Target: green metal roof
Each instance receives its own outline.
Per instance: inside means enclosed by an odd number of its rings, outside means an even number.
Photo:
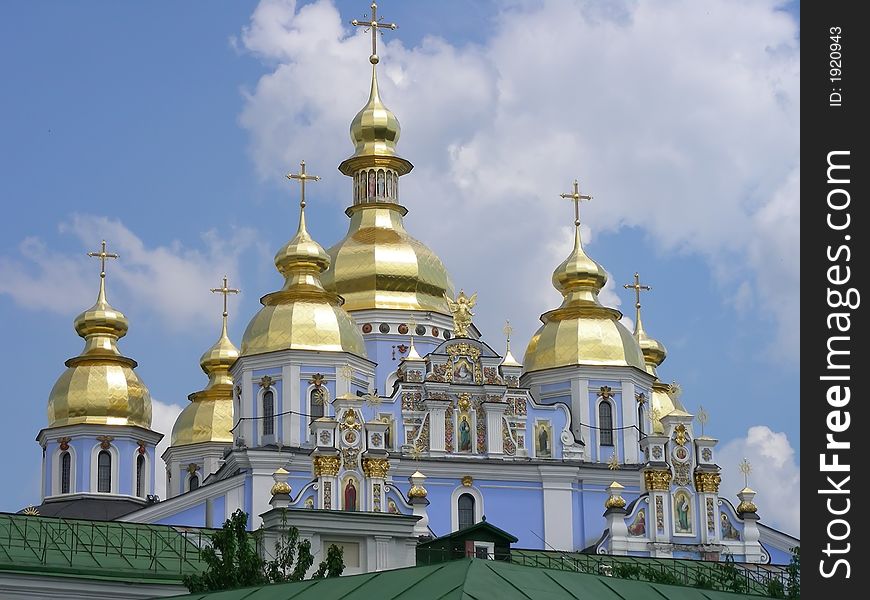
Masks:
[[[589,600],[731,600],[758,598],[746,595],[637,581],[573,572],[538,568],[485,559],[462,559],[433,565],[285,584],[277,584],[226,591],[174,597],[189,600],[367,600],[372,598],[400,600],[442,599],[447,600],[484,600],[494,598],[526,598],[536,600],[578,599]]]
[[[180,583],[183,575],[201,571],[204,567],[199,554],[199,545],[210,541],[208,531],[164,526],[117,522],[100,522],[0,513],[0,572],[37,573],[42,576],[73,576],[79,578],[160,583]]]

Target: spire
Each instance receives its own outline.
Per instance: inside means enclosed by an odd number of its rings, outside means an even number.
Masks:
[[[76,332],[85,339],[85,347],[80,356],[121,356],[116,345],[118,339],[125,336],[128,330],[128,321],[124,315],[109,304],[106,295],[106,259],[119,259],[119,254],[107,252],[107,242],[102,239],[100,251],[86,253],[90,257],[100,259],[100,281],[98,295],[95,304],[76,317],[74,324]]]
[[[210,289],[211,293],[220,293],[223,297],[222,329],[218,341],[203,354],[200,360],[200,366],[209,377],[209,382],[204,392],[215,391],[221,391],[223,396],[231,398],[233,381],[228,371],[239,356],[239,350],[233,345],[228,336],[228,314],[227,299],[230,294],[237,294],[241,291],[229,287],[227,276],[223,276],[222,287]],[[214,395],[205,394],[210,397]]]
[[[622,285],[626,289],[633,289],[635,292],[635,301],[636,315],[634,335],[640,347],[644,357],[647,372],[657,377],[656,369],[665,359],[667,355],[666,349],[662,343],[648,336],[644,329],[641,316],[641,307],[640,296],[642,291],[652,291],[652,286],[640,284],[639,272],[634,274],[634,283]]]
[[[513,330],[509,320],[506,319],[503,331],[506,337],[506,351],[500,366],[522,366],[514,357],[511,352],[510,345],[511,335]]]
[[[575,208],[575,218],[574,245],[571,253],[554,271],[552,279],[554,287],[564,295],[565,299],[563,307],[569,304],[601,307],[598,298],[598,294],[607,281],[607,275],[602,266],[587,255],[583,249],[580,230],[580,215],[579,206],[581,201],[593,199],[591,195],[585,195],[580,193],[578,180],[574,179],[572,192],[560,194],[560,197],[572,200]]]

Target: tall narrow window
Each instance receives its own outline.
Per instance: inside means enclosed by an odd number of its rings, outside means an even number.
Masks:
[[[263,436],[269,436],[274,435],[274,394],[270,389],[263,393]]]
[[[199,488],[199,479],[197,475],[196,474],[192,474],[189,479],[189,491],[193,491]]]
[[[70,452],[63,452],[61,456],[61,493],[70,493],[71,459]]]
[[[605,446],[613,446],[613,412],[612,405],[606,401],[602,401],[599,406],[599,424],[600,445]]]
[[[466,493],[459,495],[458,502],[458,526],[460,530],[474,525],[475,521],[475,499],[471,494]]]
[[[640,433],[640,437],[643,437],[645,434],[645,423],[643,406],[639,404],[638,409],[638,428]]]
[[[103,493],[111,493],[112,465],[112,461],[111,454],[105,450],[101,450],[98,456],[97,491]]]
[[[319,418],[324,416],[325,393],[324,389],[315,387],[311,391],[309,397],[309,407],[310,423]]]
[[[144,497],[145,459],[141,454],[137,456],[136,465],[136,495],[139,497]]]

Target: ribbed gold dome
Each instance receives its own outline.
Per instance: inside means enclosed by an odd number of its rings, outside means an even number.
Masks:
[[[227,334],[227,316],[224,312],[222,331],[219,340],[203,354],[200,360],[200,366],[209,377],[208,386],[203,390],[192,394],[188,397],[191,402],[179,415],[173,427],[171,438],[171,446],[178,446],[206,442],[232,442],[233,412],[233,380],[228,371],[239,356],[239,351],[232,343]]]
[[[444,295],[453,296],[453,286],[445,266],[437,255],[422,243],[410,236],[404,228],[403,219],[405,211],[401,206],[383,203],[379,206],[360,204],[347,209],[351,219],[348,232],[344,239],[328,250],[333,266],[323,274],[323,284],[326,289],[342,296],[345,301],[344,308],[349,311],[377,308],[432,311],[450,315]]]
[[[570,365],[581,365],[632,366],[644,370],[644,359],[636,339],[618,320],[623,316],[618,310],[602,306],[597,298],[607,279],[606,273],[600,265],[585,254],[580,237],[579,225],[575,225],[574,247],[567,259],[557,267],[553,274],[553,285],[563,294],[564,300],[560,307],[541,316],[543,324],[531,338],[524,357],[524,372],[530,372]]]
[[[77,424],[100,424],[133,425],[150,428],[152,415],[151,401],[149,392],[134,370],[137,362],[120,354],[117,347],[117,340],[127,334],[128,322],[125,316],[107,302],[105,290],[105,272],[101,276],[99,293],[96,303],[77,317],[74,322],[76,331],[85,341],[85,346],[80,355],[65,361],[67,368],[57,380],[49,396],[48,411],[49,427]]]
[[[241,351],[242,356],[289,349],[350,352],[363,357],[367,356],[361,334],[353,320],[341,306],[342,300],[337,294],[325,290],[321,281],[321,274],[329,265],[329,258],[320,245],[311,238],[305,228],[304,204],[301,209],[299,225],[296,235],[275,256],[275,265],[286,279],[282,290],[265,295],[261,300],[263,307],[250,322],[243,336]]]

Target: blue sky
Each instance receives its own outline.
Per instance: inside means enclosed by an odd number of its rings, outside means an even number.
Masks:
[[[480,292],[477,322],[493,347],[502,347],[501,324],[506,317],[515,325],[514,349],[521,353],[541,313],[559,304],[548,275],[570,249],[571,206],[557,198],[577,176],[596,198],[583,211],[587,252],[607,268],[613,281],[604,298],[633,318],[632,298],[622,287],[637,270],[655,289],[643,298],[645,326],[670,350],[660,375],[681,382],[689,409],[703,404],[712,417],[706,431],[722,440],[726,485],[742,483],[732,467],[745,454],[757,465],[760,510],[797,491],[799,452],[798,205],[798,27],[796,6],[770,2],[438,2],[383,0],[379,12],[401,27],[382,42],[381,95],[404,125],[399,150],[417,169],[403,180],[408,229],[442,256],[457,286]],[[294,232],[296,192],[279,176],[305,158],[310,171],[325,177],[311,192],[310,230],[327,247],[346,231],[350,187],[335,166],[352,151],[346,128],[368,93],[367,39],[346,24],[369,10],[365,2],[333,2],[45,3],[7,2],[0,7],[0,70],[3,74],[0,199],[0,313],[7,427],[0,443],[14,486],[0,497],[2,511],[38,502],[40,450],[33,437],[46,422],[45,404],[65,360],[81,350],[71,320],[95,297],[99,265],[83,256],[105,237],[123,256],[109,271],[109,298],[132,322],[121,349],[135,360],[165,420],[206,382],[196,361],[218,334],[221,301],[207,292],[225,271],[244,293],[231,300],[231,335],[237,343],[261,296],[280,285],[270,257]],[[796,532],[798,510],[779,517],[782,527]]]

